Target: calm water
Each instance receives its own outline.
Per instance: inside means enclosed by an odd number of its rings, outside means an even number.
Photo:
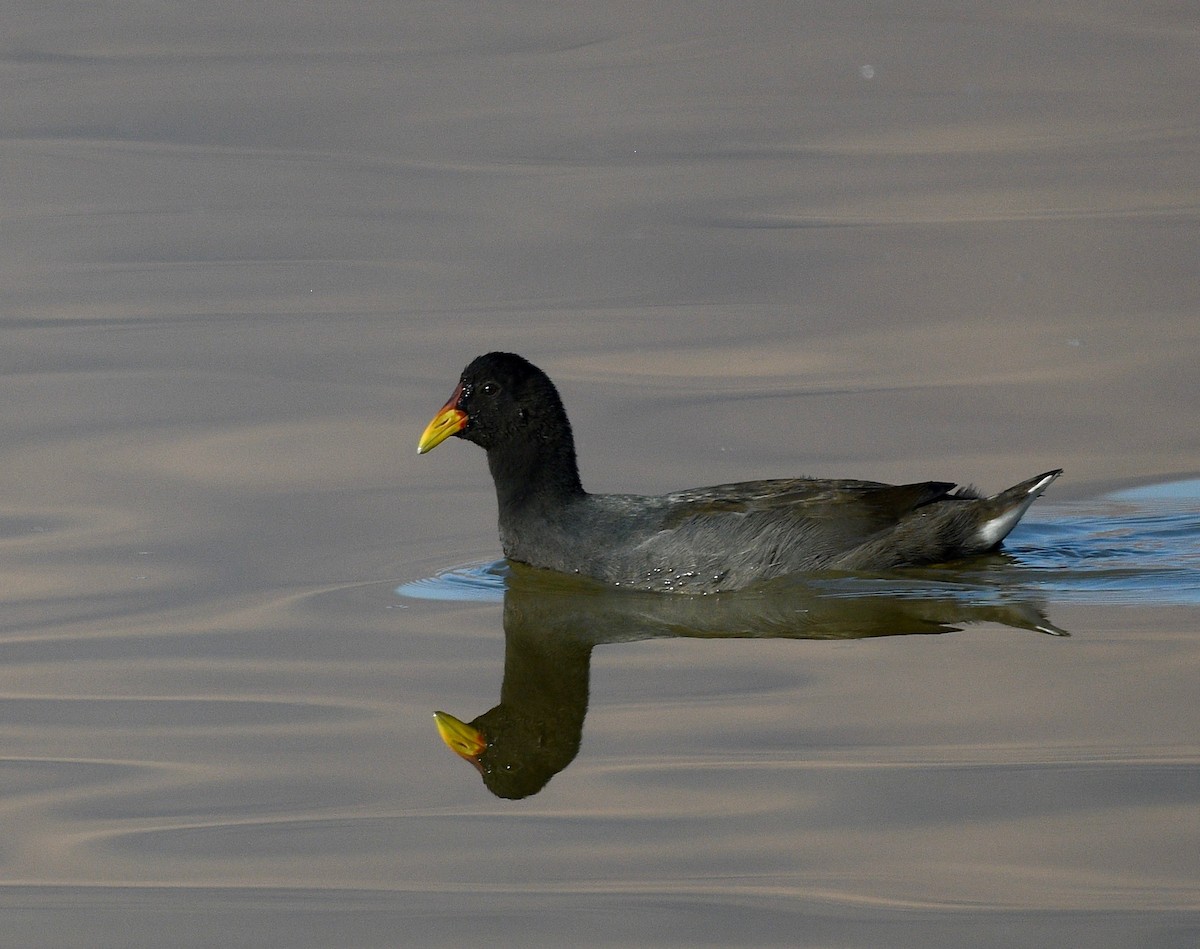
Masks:
[[[644,5],[211,4],[167,9],[48,2],[14,7],[0,43],[0,433],[0,945],[28,947],[521,945],[1194,946],[1200,943],[1200,280],[1200,87],[1194,78],[1200,19],[1186,6],[1126,10],[1002,3],[977,14],[942,8]],[[418,460],[415,440],[469,358],[492,347],[522,351],[556,378],[573,418],[588,488],[650,491],[792,474],[971,481],[991,491],[1056,465],[1067,469],[998,555],[955,569],[804,579],[754,593],[694,599],[617,594],[500,565],[484,456],[457,440]],[[482,775],[446,749],[432,722],[435,709],[481,725],[493,740]]]

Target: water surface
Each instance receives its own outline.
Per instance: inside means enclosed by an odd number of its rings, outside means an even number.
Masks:
[[[0,906],[5,942],[26,947],[520,945],[1190,946],[1200,941],[1198,526],[1200,309],[1197,19],[1190,9],[1004,4],[966,13],[937,6],[589,5],[212,4],[157,10],[48,2],[10,10],[1,44],[0,204]],[[972,482],[991,492],[1053,466],[1067,469],[998,555],[969,565],[879,577],[808,578],[767,594],[662,601],[531,579],[497,564],[494,505],[482,454],[456,441],[418,460],[414,442],[471,356],[495,347],[520,351],[547,369],[564,392],[589,489],[653,491],[794,474]],[[483,776],[444,747],[433,711],[503,724],[507,751]]]

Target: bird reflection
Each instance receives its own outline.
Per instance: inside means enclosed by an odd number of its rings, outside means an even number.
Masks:
[[[467,723],[442,710],[433,714],[444,743],[476,768],[489,790],[499,798],[518,799],[536,794],[577,756],[588,704],[590,655],[597,645],[668,637],[736,638],[845,639],[955,632],[965,624],[988,622],[1062,637],[1067,633],[1049,622],[1029,595],[991,581],[986,567],[968,572],[944,568],[908,572],[884,579],[852,576],[794,579],[750,591],[702,596],[685,596],[617,590],[588,581],[512,564],[504,600],[505,661],[499,704]],[[987,560],[1002,565],[1007,555],[995,555]]]

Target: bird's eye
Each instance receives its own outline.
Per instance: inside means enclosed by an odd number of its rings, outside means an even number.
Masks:
[[[500,391],[500,386],[494,382],[489,381],[482,385],[481,390],[485,395],[494,395]]]

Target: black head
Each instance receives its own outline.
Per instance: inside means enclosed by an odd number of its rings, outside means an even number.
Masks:
[[[571,428],[557,390],[545,373],[522,357],[511,353],[493,352],[476,358],[464,369],[454,393],[426,429],[419,442],[418,451],[423,454],[454,434],[486,449],[497,487],[517,488],[520,479],[547,480],[570,489],[579,487]]]
[[[570,427],[557,390],[545,373],[519,355],[509,353],[494,352],[475,358],[461,374],[457,407],[467,415],[467,423],[458,435],[488,450],[501,446],[544,441],[570,435]]]

